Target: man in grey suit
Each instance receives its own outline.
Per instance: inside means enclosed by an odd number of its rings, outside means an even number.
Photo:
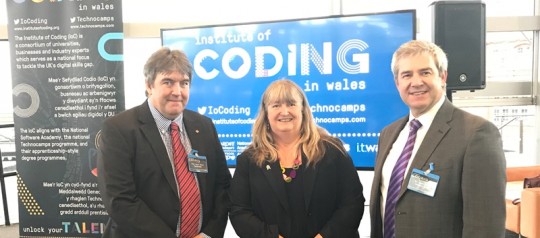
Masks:
[[[497,127],[488,121],[457,108],[445,96],[448,63],[445,53],[435,44],[423,41],[414,40],[404,44],[394,53],[391,65],[396,86],[403,101],[411,109],[409,114],[384,128],[380,134],[370,201],[371,237],[413,237],[417,238],[428,237],[484,237],[488,238],[505,237],[505,173],[506,163],[500,134]],[[408,122],[414,119],[422,124],[415,135],[408,137],[410,127]],[[402,162],[404,172],[401,176],[402,182],[395,183],[399,168]],[[404,150],[408,152],[410,159],[402,160]]]
[[[122,238],[151,238],[188,238],[223,237],[230,203],[227,193],[231,176],[226,164],[225,155],[219,141],[215,127],[210,118],[201,115],[185,108],[189,100],[192,77],[192,66],[183,52],[162,47],[148,59],[144,67],[144,74],[146,78],[146,92],[148,99],[140,105],[108,119],[103,124],[99,143],[98,166],[98,182],[102,198],[110,218],[106,226],[103,237]],[[184,153],[180,153],[180,142],[190,156],[188,161]],[[186,160],[188,166],[177,166]],[[181,200],[189,194],[191,199]],[[185,216],[188,211],[192,216]],[[189,189],[186,184],[192,185]]]

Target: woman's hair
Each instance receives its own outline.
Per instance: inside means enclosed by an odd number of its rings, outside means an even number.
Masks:
[[[255,120],[252,131],[253,137],[252,142],[246,149],[255,161],[257,165],[262,167],[265,161],[274,162],[278,160],[278,154],[276,146],[272,136],[270,126],[268,120],[268,113],[267,108],[270,103],[301,103],[302,119],[300,133],[299,146],[307,158],[307,165],[314,165],[324,156],[326,148],[323,142],[327,142],[338,148],[344,155],[346,153],[340,140],[332,136],[324,129],[316,125],[312,113],[310,106],[304,93],[300,87],[292,81],[287,79],[280,79],[271,83],[267,88],[263,94],[260,102],[258,114]],[[295,98],[300,98],[301,102],[295,102]]]
[[[434,62],[440,75],[447,70],[448,66],[448,60],[446,55],[444,51],[440,47],[433,43],[426,41],[416,40],[412,40],[401,45],[395,52],[392,59],[391,64],[391,69],[395,79],[397,79],[399,71],[398,65],[400,60],[407,57],[414,56],[419,54],[426,53],[433,57]]]

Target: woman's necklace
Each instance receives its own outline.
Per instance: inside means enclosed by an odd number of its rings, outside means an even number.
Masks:
[[[282,174],[284,181],[288,183],[292,181],[295,178],[297,174],[296,170],[300,167],[300,156],[299,154],[295,160],[294,160],[292,168],[288,176],[286,173],[286,170],[282,165],[280,162],[280,166]]]

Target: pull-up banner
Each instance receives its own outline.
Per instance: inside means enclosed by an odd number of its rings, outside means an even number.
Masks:
[[[104,119],[124,110],[122,5],[120,0],[50,0],[6,0],[8,13],[8,33],[10,48],[12,77],[19,201],[20,237],[100,237],[108,215],[103,205],[97,186],[95,137]]]

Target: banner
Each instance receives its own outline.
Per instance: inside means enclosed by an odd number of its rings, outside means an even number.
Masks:
[[[19,227],[21,237],[101,237],[108,215],[103,205],[97,186],[95,137],[104,119],[124,110],[123,56],[123,38],[122,5],[120,0],[79,1],[6,0],[8,13],[8,37],[10,41],[16,152],[18,177],[19,209]]]
[[[162,30],[162,45],[184,50],[193,63],[194,71],[189,108],[212,118],[217,129],[230,166],[234,166],[236,158],[251,142],[251,130],[263,92],[269,83],[280,78],[289,78],[302,87],[308,98],[316,123],[343,141],[357,168],[362,169],[373,169],[379,133],[382,128],[398,118],[406,115],[408,110],[399,97],[390,67],[393,52],[403,43],[415,38],[415,10],[393,12],[256,23]]]

